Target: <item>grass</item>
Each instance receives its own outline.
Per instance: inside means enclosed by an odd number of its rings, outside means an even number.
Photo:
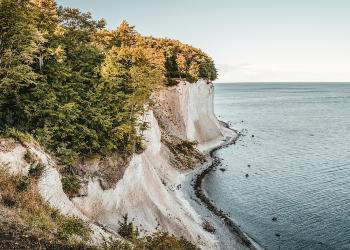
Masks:
[[[64,240],[65,243],[74,244],[78,239],[89,240],[90,229],[82,220],[62,215],[56,210],[50,207],[47,202],[44,201],[37,190],[37,177],[39,173],[39,170],[35,170],[32,175],[27,176],[11,175],[5,166],[0,165],[0,206],[6,208],[15,213],[18,217],[29,230],[28,234],[51,241],[59,242]]]
[[[71,236],[76,235],[80,236],[83,240],[88,240],[90,232],[87,228],[85,223],[80,219],[75,217],[68,217],[62,222],[58,231],[58,237],[61,239],[65,240],[69,240]]]
[[[137,249],[162,250],[170,249],[173,250],[199,250],[199,248],[194,245],[194,244],[182,237],[178,239],[174,236],[167,233],[161,232],[159,232],[154,234],[143,239],[144,245],[140,247],[144,247],[143,248],[139,248]]]
[[[165,249],[178,250],[197,250],[198,248],[191,242],[183,238],[179,239],[172,235],[166,233],[160,232],[144,237],[140,237],[137,229],[125,214],[120,225],[119,234],[126,240],[105,240],[101,246],[91,246],[86,243],[90,237],[90,229],[87,224],[80,219],[75,217],[70,217],[62,215],[59,211],[50,207],[41,197],[37,189],[37,180],[36,175],[26,177],[17,175],[11,175],[5,166],[0,165],[0,234],[5,233],[14,238],[12,243],[16,246],[30,247],[34,249],[85,249],[108,250],[128,249],[143,250],[161,250]],[[9,247],[6,242],[0,242],[0,247]],[[14,225],[6,226],[8,222],[4,223],[4,218]]]
[[[157,232],[151,235],[143,237],[139,237],[139,232],[137,227],[133,225],[132,221],[128,221],[128,216],[124,214],[123,219],[120,223],[120,227],[118,233],[127,241],[114,240],[110,240],[105,242],[103,249],[112,250],[126,249],[143,250],[199,250],[194,244],[182,237],[177,239],[175,236],[162,232]]]

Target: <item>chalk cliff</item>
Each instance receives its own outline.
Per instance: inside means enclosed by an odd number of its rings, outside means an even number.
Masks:
[[[38,183],[40,193],[49,204],[58,209],[64,214],[77,216],[89,222],[94,232],[92,241],[97,242],[117,232],[122,216],[126,214],[141,231],[141,234],[151,233],[157,230],[166,231],[177,236],[183,236],[205,249],[218,249],[218,244],[213,235],[203,229],[203,222],[201,218],[191,206],[181,189],[181,184],[189,171],[176,166],[174,159],[174,154],[164,142],[166,135],[185,141],[195,141],[199,152],[205,153],[212,148],[218,146],[230,137],[235,136],[234,132],[221,126],[214,113],[213,106],[213,85],[203,80],[193,84],[182,82],[175,86],[161,89],[156,92],[153,97],[155,104],[143,118],[150,126],[144,133],[146,144],[145,152],[133,156],[121,179],[112,188],[103,190],[97,178],[91,178],[88,182],[86,195],[69,199],[63,191],[59,173],[53,160],[38,146],[31,143],[23,144],[12,141],[13,146],[11,150],[0,151],[0,161],[7,164],[13,172],[27,172],[29,167],[23,160],[26,148],[42,160],[46,168]],[[11,142],[3,140],[2,145]]]

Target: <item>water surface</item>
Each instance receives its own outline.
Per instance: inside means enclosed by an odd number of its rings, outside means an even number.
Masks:
[[[243,137],[234,145],[217,152],[223,160],[223,164],[227,171],[215,171],[204,180],[204,186],[209,196],[218,206],[228,213],[237,224],[262,245],[269,249],[350,249],[350,84],[285,84],[250,83],[248,84],[216,84],[215,89],[215,111],[221,120],[232,121],[232,126],[238,130],[247,129],[247,135]],[[272,221],[273,216],[278,220]]]

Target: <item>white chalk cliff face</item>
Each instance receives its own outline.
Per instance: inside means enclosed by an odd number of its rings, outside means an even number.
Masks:
[[[160,92],[158,99],[162,103],[164,108],[168,108],[169,114],[174,120],[167,126],[174,126],[173,131],[177,131],[179,132],[178,136],[183,139],[198,142],[198,149],[202,151],[207,151],[216,146],[227,136],[232,136],[232,131],[226,129],[221,126],[214,113],[214,107],[213,103],[214,93],[214,87],[212,83],[208,83],[205,81],[200,81],[193,84],[184,82]]]
[[[126,213],[136,226],[137,225],[143,234],[152,233],[158,230],[168,232],[177,236],[183,236],[205,249],[218,249],[218,244],[213,235],[205,231],[202,227],[202,220],[184,197],[181,189],[175,188],[184,180],[186,173],[171,166],[169,159],[169,151],[161,142],[161,131],[157,120],[152,111],[149,111],[145,118],[149,123],[149,128],[145,133],[147,148],[142,154],[134,155],[121,180],[117,182],[114,188],[107,190],[101,188],[98,180],[94,179],[89,180],[87,196],[70,199],[63,192],[59,174],[49,157],[35,147],[31,147],[31,151],[40,156],[43,162],[47,166],[47,170],[39,182],[39,189],[43,197],[53,206],[59,209],[65,214],[74,215],[91,222],[94,232],[94,241],[97,242],[107,235],[97,224],[115,231],[119,229],[119,222]],[[218,145],[228,137],[234,136],[233,132],[222,127],[214,115],[213,106],[213,85],[201,81],[194,84],[184,82],[172,87],[161,90],[156,96],[157,100],[161,103],[173,120],[168,126],[172,127],[179,137],[183,139],[198,142],[198,149],[204,152]],[[0,161],[4,161],[17,170],[22,166],[13,156],[0,154]],[[14,154],[22,151],[17,149]]]

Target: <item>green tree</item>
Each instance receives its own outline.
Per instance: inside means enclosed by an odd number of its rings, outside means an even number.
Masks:
[[[144,110],[144,106],[150,95],[152,90],[155,86],[163,81],[164,68],[161,59],[157,58],[157,53],[152,49],[145,49],[141,47],[113,47],[109,52],[101,68],[101,75],[104,82],[104,87],[110,89],[106,92],[104,103],[110,103],[114,105],[119,102],[123,104],[118,111],[116,108],[110,107],[117,115],[115,120],[112,122],[113,126],[112,131],[116,142],[121,142],[123,147],[130,149],[135,146],[135,140],[138,139],[135,132],[138,122],[139,116]],[[119,101],[122,97],[122,102]]]
[[[94,20],[90,13],[84,13],[77,9],[57,7],[54,0],[0,0],[0,130],[3,131],[9,128],[32,134],[41,143],[59,156],[61,162],[71,168],[76,158],[94,154],[106,154],[115,150],[129,154],[135,151],[141,145],[142,135],[140,131],[146,127],[139,120],[147,108],[150,95],[161,84],[177,84],[179,78],[194,82],[200,79],[215,80],[216,70],[212,59],[200,50],[175,40],[141,36],[134,28],[124,20],[117,29],[110,31],[106,29],[104,20]]]
[[[28,119],[27,106],[31,103],[30,96],[34,88],[42,82],[41,76],[33,70],[33,65],[38,64],[38,53],[44,41],[43,35],[37,28],[36,18],[33,4],[28,0],[10,1],[12,0],[2,0],[0,3],[0,91],[0,121],[1,119],[0,129],[10,126],[27,127]]]

